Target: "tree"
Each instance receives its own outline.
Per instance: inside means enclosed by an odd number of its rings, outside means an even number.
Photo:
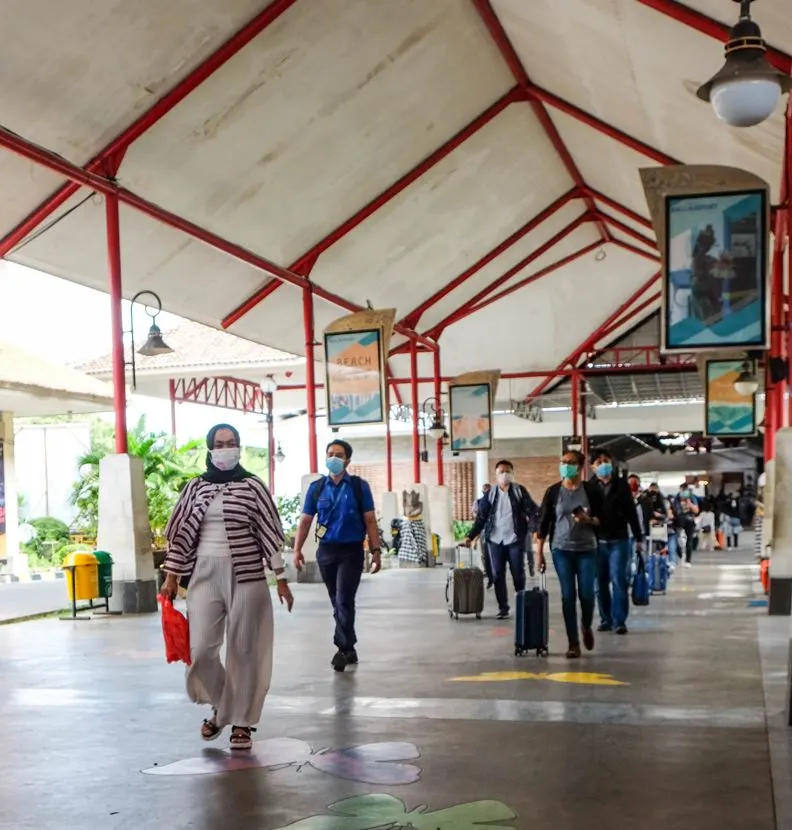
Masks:
[[[143,462],[150,526],[155,537],[161,535],[181,491],[189,480],[199,474],[202,464],[201,441],[194,440],[180,446],[166,433],[148,432],[144,416],[137,423],[128,433],[129,454],[141,458]],[[91,451],[80,458],[78,462],[80,474],[73,487],[71,500],[78,511],[77,524],[87,533],[95,536],[98,525],[99,483],[99,467],[101,459],[113,452],[113,427],[97,420],[92,426]]]

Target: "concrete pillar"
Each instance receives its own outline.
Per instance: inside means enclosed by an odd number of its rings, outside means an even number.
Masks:
[[[152,538],[148,518],[148,510],[142,459],[124,453],[105,456],[100,463],[99,494],[98,549],[109,552],[113,558],[113,595],[110,601],[110,611],[126,613],[148,613],[157,611],[157,583],[152,552]]]
[[[774,505],[775,483],[775,461],[772,460],[765,463],[765,483],[763,495],[764,515],[762,525],[762,550],[764,554],[768,547],[772,548],[773,540],[773,525]]]
[[[315,535],[316,527],[316,517],[314,517],[307,539],[303,547],[303,554],[306,562],[301,572],[297,572],[297,583],[321,583],[322,581],[316,558],[316,553],[318,546]],[[304,504],[307,491],[311,483],[322,477],[317,473],[310,473],[302,477],[301,488],[301,511]]]
[[[401,518],[402,513],[399,494],[391,491],[383,493],[381,502],[380,523],[387,542],[391,537],[391,524],[394,519]]]
[[[20,552],[18,493],[16,485],[13,414],[9,412],[1,412],[0,417],[0,442],[3,446],[2,459],[3,472],[0,481],[4,481],[4,503],[0,500],[0,507],[4,507],[5,523],[5,532],[0,534],[0,559],[7,559],[7,565],[1,569],[17,576],[27,575],[28,569],[27,556]]]
[[[451,489],[446,486],[435,485],[429,488],[429,495],[430,511],[432,518],[432,532],[440,535],[441,562],[448,560],[447,552],[453,552],[455,542],[453,532],[453,503]]]
[[[475,470],[476,492],[476,499],[481,496],[483,487],[485,483],[491,483],[489,452],[485,450],[481,450],[475,452]]]
[[[792,611],[792,512],[788,509],[792,499],[792,429],[786,428],[776,432],[776,445],[775,460],[770,465],[767,478],[771,490],[769,502],[773,507],[770,519],[772,546],[770,572],[770,588],[769,611],[770,615],[782,615],[789,616]]]

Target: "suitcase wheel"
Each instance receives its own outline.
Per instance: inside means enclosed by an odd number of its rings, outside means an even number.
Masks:
[[[479,620],[483,619],[482,618],[482,615],[479,613],[476,614],[476,619]]]
[[[458,620],[459,620],[459,614],[457,613],[455,613],[455,619]]]
[[[539,657],[547,657],[549,654],[549,649],[545,647],[546,648],[540,648],[536,650],[536,656]]]
[[[515,656],[520,657],[524,655],[526,651],[518,646],[515,646]]]
[[[453,611],[449,609],[448,612],[449,618],[453,619],[454,615]]]

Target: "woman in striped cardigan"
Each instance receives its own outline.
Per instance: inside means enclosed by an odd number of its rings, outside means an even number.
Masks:
[[[279,600],[292,610],[293,598],[285,576],[281,551],[284,535],[276,507],[264,483],[240,466],[240,436],[234,427],[221,423],[208,432],[207,473],[189,482],[176,505],[165,532],[169,547],[163,567],[167,574],[162,592],[175,597],[180,579],[189,578],[188,607],[192,664],[187,673],[187,693],[195,703],[212,705],[213,715],[202,723],[201,738],[214,741],[228,724],[232,726],[230,745],[235,750],[251,749],[254,726],[258,723],[271,680],[273,651],[273,614],[266,569],[275,571]],[[219,655],[226,636],[226,666],[222,665]]]

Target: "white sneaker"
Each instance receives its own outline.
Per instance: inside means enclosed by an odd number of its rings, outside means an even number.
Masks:
[[[685,562],[684,565],[685,568],[690,568],[692,567],[692,563],[688,562]]]

